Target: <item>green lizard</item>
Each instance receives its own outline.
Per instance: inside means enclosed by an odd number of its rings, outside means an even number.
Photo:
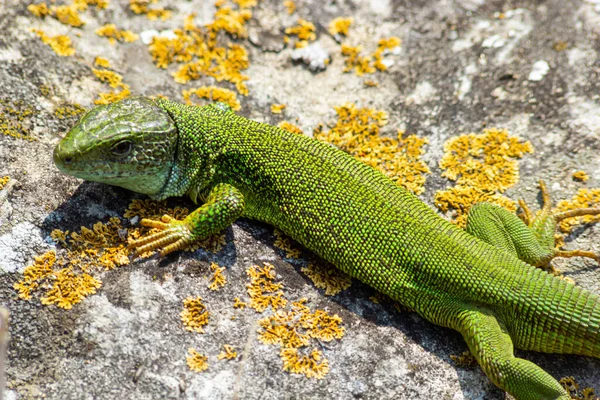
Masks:
[[[505,210],[482,202],[470,211],[466,232],[443,219],[414,195],[400,187],[379,172],[327,144],[238,116],[221,103],[197,108],[159,99],[133,98],[90,110],[56,147],[53,160],[61,171],[80,178],[116,185],[160,199],[187,194],[202,205],[182,221],[163,216],[162,221],[142,220],[141,225],[162,229],[131,244],[138,254],[157,249],[164,255],[225,229],[241,215],[270,223],[345,272],[409,307],[431,322],[460,331],[485,374],[499,387],[520,399],[570,399],[567,393],[554,378],[532,362],[514,356],[512,348],[600,357],[600,297],[533,266],[546,265],[554,256],[585,256],[600,260],[594,253],[581,251],[563,252],[554,249],[554,234],[557,221],[570,216],[600,213],[600,209],[585,209],[554,215],[550,211],[550,200],[543,184],[544,208],[535,219],[525,206],[526,222]]]

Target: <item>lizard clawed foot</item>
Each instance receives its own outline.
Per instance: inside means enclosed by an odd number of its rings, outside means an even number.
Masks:
[[[600,264],[600,255],[595,253],[596,252],[581,250],[568,250],[570,251],[562,250],[557,250],[554,256],[555,257],[561,257],[565,258],[576,257],[581,257],[590,258],[594,260],[599,264]]]
[[[159,221],[148,219],[141,219],[142,226],[160,229],[160,231],[137,240],[133,241],[129,244],[130,248],[135,249],[134,258],[144,253],[160,249],[160,255],[164,256],[172,252],[182,249],[193,241],[191,230],[185,222],[177,220],[165,214]]]
[[[550,235],[554,235],[556,229],[556,225],[561,221],[568,218],[592,215],[600,215],[600,208],[581,208],[560,212],[552,213],[551,209],[552,205],[550,194],[544,182],[540,179],[539,184],[542,196],[543,205],[539,214],[535,216],[522,199],[518,201],[523,212],[520,216],[524,223],[538,233],[538,237]],[[579,250],[563,250],[555,249],[553,253],[547,262],[554,258],[561,257],[567,258],[574,257],[581,257],[590,258],[600,264],[600,254],[591,251]],[[553,232],[548,232],[550,228]]]
[[[542,196],[542,208],[540,211],[539,215],[535,216],[525,202],[521,199],[517,200],[519,205],[523,211],[519,216],[527,226],[531,227],[537,221],[541,219],[551,217],[551,208],[552,206],[551,197],[547,188],[544,181],[540,179],[539,185]]]

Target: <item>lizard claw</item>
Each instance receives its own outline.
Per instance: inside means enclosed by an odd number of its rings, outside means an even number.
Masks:
[[[135,249],[134,258],[144,253],[160,249],[160,255],[163,256],[175,251],[180,250],[192,242],[192,234],[187,224],[183,221],[177,220],[165,214],[159,221],[148,219],[142,219],[141,224],[142,226],[160,229],[160,231],[137,240],[130,242],[129,247]]]
[[[574,217],[600,215],[600,208],[579,208],[561,212],[553,211],[551,197],[548,189],[543,180],[539,180],[539,186],[541,191],[543,206],[539,213],[535,215],[523,200],[519,200],[519,204],[523,212],[520,216],[524,223],[535,231],[538,237],[554,238],[557,223],[565,219]],[[574,257],[583,257],[592,259],[600,265],[600,255],[591,251],[577,250],[560,250],[556,248],[548,256],[541,260],[543,262],[535,265],[546,265],[553,259],[559,257],[565,258]],[[551,267],[550,272],[554,274],[560,273]],[[553,243],[557,242],[553,239],[549,239]]]

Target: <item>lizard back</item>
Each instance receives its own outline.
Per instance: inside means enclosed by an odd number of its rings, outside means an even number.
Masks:
[[[177,105],[177,109],[167,108],[187,141],[209,143],[214,156],[202,167],[212,171],[205,184],[230,183],[243,192],[246,203],[245,216],[272,224],[343,271],[407,306],[433,322],[454,328],[456,315],[446,312],[449,305],[475,305],[492,311],[504,322],[518,348],[542,351],[583,354],[598,356],[600,352],[600,302],[597,296],[527,264],[505,251],[489,245],[443,219],[411,193],[397,185],[379,172],[330,145],[268,125],[252,121],[215,107],[196,108]],[[181,130],[180,122],[194,121],[194,127]],[[180,151],[179,157],[190,157]]]

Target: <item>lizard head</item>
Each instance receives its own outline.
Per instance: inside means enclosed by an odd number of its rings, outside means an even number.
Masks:
[[[178,137],[177,127],[167,112],[158,106],[150,99],[138,97],[96,107],[85,114],[82,118],[68,133],[55,148],[53,156],[55,165],[64,173],[86,180],[100,182],[123,187],[141,193],[152,195],[159,193],[168,182],[175,157]]]

